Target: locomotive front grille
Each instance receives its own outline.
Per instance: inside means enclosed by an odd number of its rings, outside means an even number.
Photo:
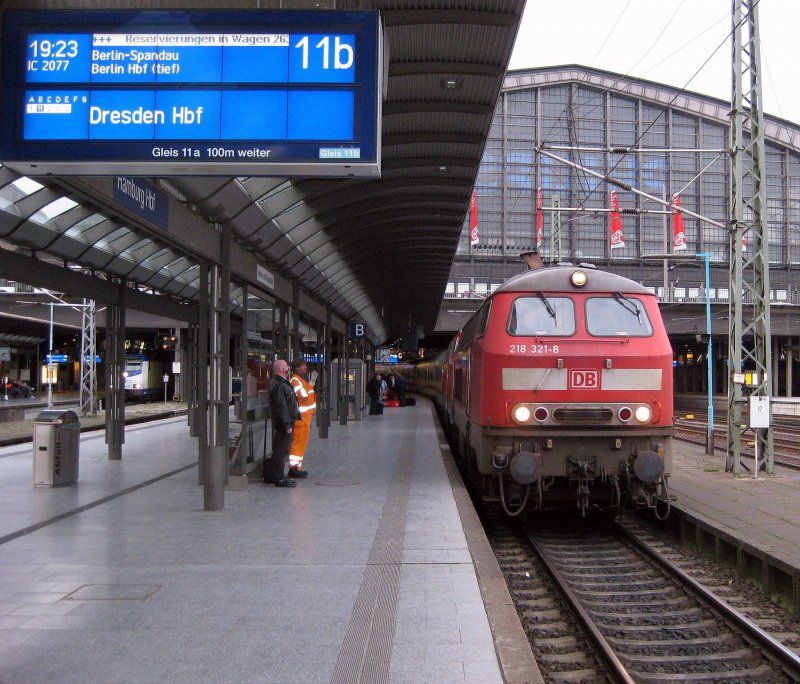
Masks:
[[[553,420],[556,422],[586,424],[604,424],[611,423],[614,418],[614,413],[612,409],[605,407],[559,407],[553,411]]]

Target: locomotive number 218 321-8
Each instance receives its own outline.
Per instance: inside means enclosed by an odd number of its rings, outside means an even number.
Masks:
[[[533,344],[529,345],[525,344],[510,344],[509,353],[514,354],[559,354],[559,345],[537,344]]]

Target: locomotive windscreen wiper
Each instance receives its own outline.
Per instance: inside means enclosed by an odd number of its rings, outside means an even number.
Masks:
[[[621,292],[617,291],[612,293],[613,298],[624,308],[637,317],[637,319],[641,325],[641,312],[637,303],[629,298],[625,297]]]
[[[555,323],[557,323],[557,319],[555,311],[550,303],[543,293],[542,291],[538,291],[537,295],[544,305],[548,313],[551,317]]]

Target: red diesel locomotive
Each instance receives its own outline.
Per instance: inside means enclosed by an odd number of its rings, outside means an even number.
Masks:
[[[673,425],[672,351],[654,295],[641,285],[629,279],[585,265],[562,265],[534,269],[510,278],[488,297],[442,356],[417,368],[418,389],[434,394],[457,448],[464,470],[486,500],[499,500],[508,514],[575,504],[583,515],[589,508],[618,509],[627,502],[652,508],[660,519],[669,514],[668,483]]]

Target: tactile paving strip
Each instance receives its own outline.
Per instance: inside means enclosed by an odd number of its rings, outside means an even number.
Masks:
[[[381,683],[389,681],[389,670],[400,580],[406,514],[410,491],[413,445],[413,430],[406,437],[381,516],[365,572],[331,680],[331,684]]]

